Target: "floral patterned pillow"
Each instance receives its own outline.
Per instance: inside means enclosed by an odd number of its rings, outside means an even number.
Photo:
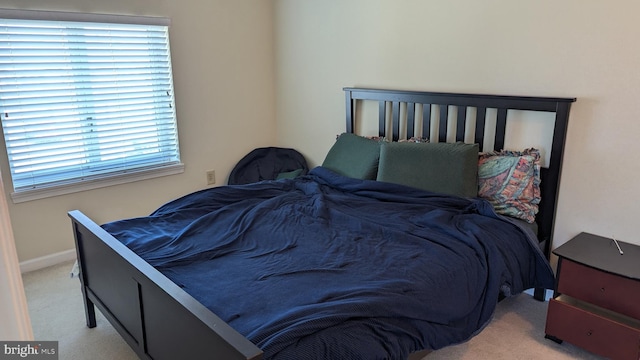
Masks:
[[[411,138],[399,140],[398,142],[403,142],[420,143],[428,143],[430,142],[428,138],[424,137],[409,137]]]
[[[499,152],[482,153],[479,157],[479,166],[478,170],[479,182],[478,196],[487,200],[493,205],[497,213],[524,220],[530,223],[534,223],[540,201],[540,151],[532,148],[521,152],[504,150]]]

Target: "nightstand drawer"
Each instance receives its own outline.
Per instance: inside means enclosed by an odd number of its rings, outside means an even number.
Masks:
[[[562,259],[560,274],[558,282],[558,292],[617,312],[632,317],[640,319],[640,281],[623,277],[598,270],[566,259]]]
[[[611,318],[610,314],[603,314],[597,309],[586,304],[567,297],[563,296],[556,299],[551,299],[549,303],[545,333],[583,348],[597,354],[613,359],[621,359],[638,360],[640,356],[640,323],[632,319],[621,317],[617,319]]]

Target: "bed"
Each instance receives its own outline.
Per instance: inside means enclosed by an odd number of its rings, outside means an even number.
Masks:
[[[201,190],[163,205],[151,215],[99,225],[78,210],[68,212],[73,226],[87,326],[96,327],[95,307],[99,309],[141,359],[208,358],[223,359],[402,358],[421,356],[430,350],[467,340],[487,324],[499,299],[534,287],[540,299],[545,288],[553,288],[553,275],[547,261],[551,243],[565,137],[572,98],[477,95],[372,89],[346,88],[346,132],[338,138],[322,165],[303,177]],[[553,131],[548,163],[540,171],[540,199],[532,226],[496,213],[496,207],[483,198],[428,191],[401,183],[412,174],[399,176],[396,166],[410,147],[431,144],[431,148],[476,146],[475,163],[481,150],[503,150],[512,113],[520,111],[550,113]],[[339,147],[348,139],[380,148],[374,172],[379,177],[361,179],[339,173],[339,168],[355,172],[363,162],[341,162]],[[362,121],[363,103],[377,103],[378,140],[354,135]],[[446,187],[456,183],[457,176],[441,185]],[[347,146],[347,154],[360,156]],[[365,166],[363,174],[373,171]]]

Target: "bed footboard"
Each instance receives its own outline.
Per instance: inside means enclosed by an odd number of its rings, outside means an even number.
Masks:
[[[87,327],[96,327],[95,306],[99,309],[141,359],[261,359],[262,351],[188,294],[114,238],[78,210],[69,212],[72,222],[80,273],[81,288],[84,299]]]

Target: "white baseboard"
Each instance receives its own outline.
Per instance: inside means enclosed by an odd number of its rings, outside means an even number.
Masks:
[[[60,252],[29,260],[24,261],[19,263],[21,273],[24,273],[41,269],[68,261],[75,260],[76,258],[76,249],[71,249],[69,250]]]

